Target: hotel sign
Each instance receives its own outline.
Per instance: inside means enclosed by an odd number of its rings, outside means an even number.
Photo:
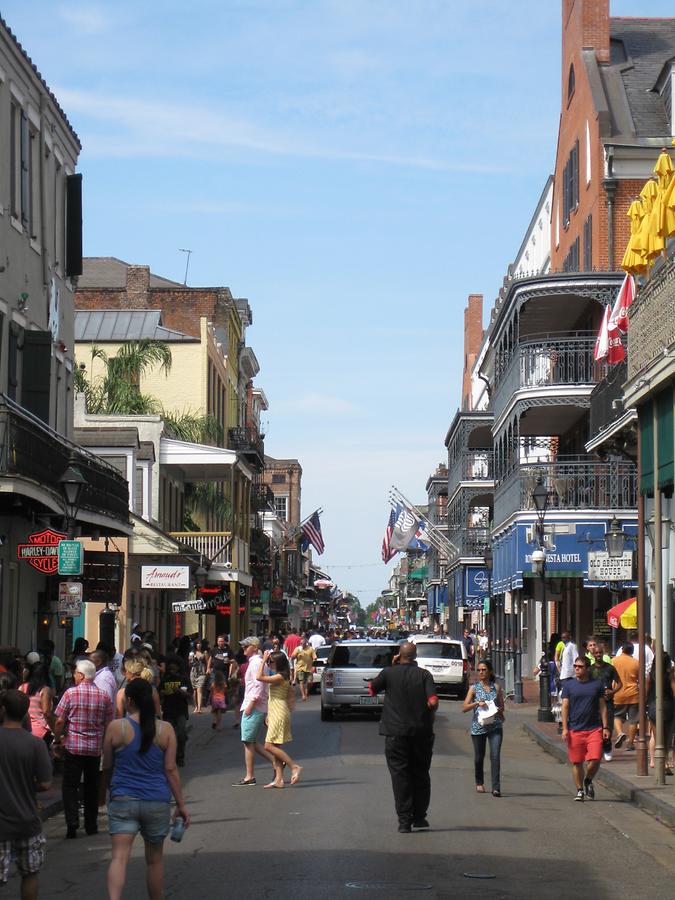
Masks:
[[[173,565],[158,565],[154,566],[141,566],[141,587],[145,589],[185,589],[189,588],[189,566]]]
[[[17,548],[17,558],[24,561],[43,574],[52,575],[57,573],[59,556],[58,546],[61,541],[67,539],[67,534],[55,531],[50,528],[39,532],[28,535],[28,543],[19,544]]]

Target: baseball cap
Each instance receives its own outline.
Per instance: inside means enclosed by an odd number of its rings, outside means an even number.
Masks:
[[[260,648],[260,641],[258,637],[250,636],[240,641],[241,647],[252,646],[258,649]]]
[[[26,656],[26,661],[28,665],[32,665],[40,661],[41,658],[39,653],[35,651],[30,651]]]

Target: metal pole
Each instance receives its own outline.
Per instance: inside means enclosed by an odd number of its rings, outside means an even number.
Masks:
[[[663,711],[663,694],[662,605],[662,500],[659,482],[659,441],[657,411],[657,404],[653,403],[654,462],[653,470],[654,484],[654,595],[655,630],[654,638],[655,668],[656,733],[654,758],[655,764],[655,779],[657,785],[665,785],[665,757]],[[644,679],[645,646],[641,645],[639,654],[640,668]]]
[[[645,556],[645,498],[640,489],[640,470],[641,448],[640,430],[638,426],[638,488],[637,503],[638,519],[637,554],[638,594],[637,598],[638,642],[641,649],[640,658],[644,652],[646,628]],[[639,730],[636,742],[636,762],[637,766],[636,775],[641,776],[648,776],[647,726],[646,705],[646,683],[644,665],[641,664],[638,684]],[[613,641],[616,632],[614,630]]]
[[[538,713],[538,721],[549,722],[553,721],[553,717],[551,709],[549,682],[549,673],[547,647],[548,643],[548,604],[546,596],[545,573],[545,561],[541,573],[542,611],[542,655],[540,665],[540,703]]]

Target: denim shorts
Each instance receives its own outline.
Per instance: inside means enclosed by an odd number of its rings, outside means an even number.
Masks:
[[[141,800],[125,797],[121,797],[108,801],[108,819],[109,831],[110,835],[121,834],[136,835],[139,831],[146,842],[151,844],[162,843],[169,833],[170,827],[170,802]]]
[[[241,741],[249,743],[256,743],[263,724],[265,719],[265,713],[254,709],[248,717],[245,713],[242,714],[240,727]]]

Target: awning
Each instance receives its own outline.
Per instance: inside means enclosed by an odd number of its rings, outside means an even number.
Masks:
[[[658,468],[657,479],[658,487],[663,490],[673,486],[675,479],[675,439],[673,405],[674,399],[672,387],[668,387],[653,398],[639,407],[638,412],[641,444],[640,461],[640,492],[652,496],[654,492],[654,452],[655,436],[654,425],[656,420],[656,437],[658,441]]]
[[[636,598],[634,597],[623,601],[611,608],[607,613],[607,622],[613,628],[617,628],[621,627],[628,630],[637,628],[637,605]]]

